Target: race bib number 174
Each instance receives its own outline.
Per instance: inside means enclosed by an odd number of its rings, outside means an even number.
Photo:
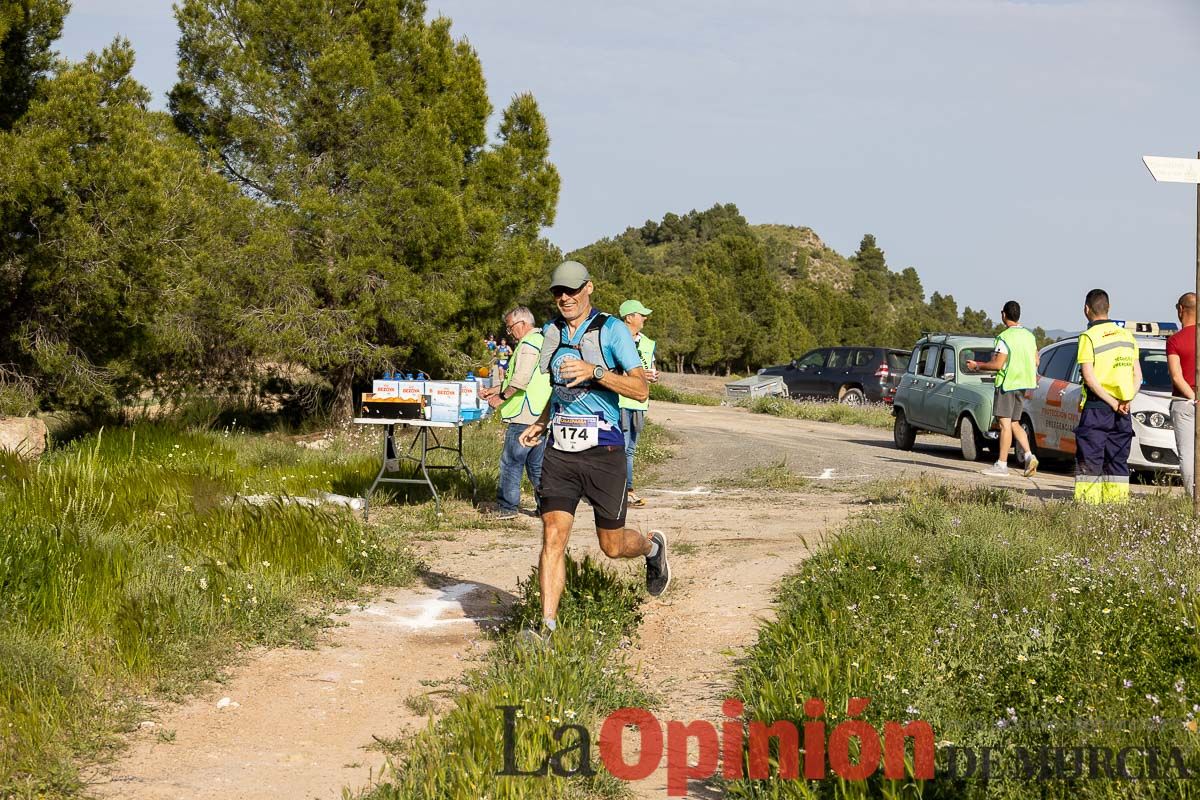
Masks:
[[[599,417],[595,415],[575,415],[571,416],[560,414],[554,417],[551,423],[551,428],[554,448],[561,451],[572,452],[578,452],[594,447],[598,444],[599,424]]]

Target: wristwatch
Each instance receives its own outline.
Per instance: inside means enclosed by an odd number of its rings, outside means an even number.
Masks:
[[[593,371],[593,379],[600,382],[607,372],[606,368],[601,365],[596,365]]]

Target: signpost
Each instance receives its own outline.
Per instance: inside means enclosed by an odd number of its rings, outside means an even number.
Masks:
[[[1200,152],[1195,159],[1148,156],[1143,156],[1143,161],[1156,181],[1195,184],[1197,188],[1196,273],[1196,293],[1200,299]],[[1196,424],[1194,433],[1193,470],[1194,480],[1200,479],[1200,424]],[[1193,501],[1194,515],[1200,518],[1200,492],[1193,490]],[[1196,327],[1196,353],[1200,356],[1200,323]],[[1200,358],[1196,358],[1196,385],[1200,388]]]

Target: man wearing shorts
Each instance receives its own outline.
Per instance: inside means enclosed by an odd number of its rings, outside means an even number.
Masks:
[[[1023,464],[1023,476],[1030,477],[1036,472],[1038,465],[1025,432],[1020,424],[1026,392],[1036,387],[1039,356],[1035,339],[1032,333],[1019,324],[1021,310],[1018,302],[1010,299],[1001,310],[1001,320],[1006,328],[996,337],[992,359],[988,362],[966,361],[967,369],[996,372],[993,416],[997,418],[1000,427],[998,461],[982,473],[991,476],[1008,476],[1008,456],[1014,437],[1018,444],[1018,456]]]
[[[556,268],[549,283],[559,315],[545,326],[540,368],[550,376],[553,394],[541,416],[521,435],[521,444],[533,448],[549,430],[539,491],[543,536],[539,573],[543,610],[542,631],[525,634],[545,641],[557,627],[557,610],[565,584],[565,551],[580,498],[592,504],[600,549],[611,558],[646,558],[646,587],[651,596],[662,595],[670,581],[665,534],[651,530],[647,536],[627,526],[625,439],[620,426],[619,396],[644,401],[648,396],[648,383],[642,361],[628,328],[618,318],[596,311],[590,299],[594,288],[587,269],[578,262],[566,261]]]

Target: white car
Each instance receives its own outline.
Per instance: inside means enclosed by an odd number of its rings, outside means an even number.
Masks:
[[[1131,405],[1134,435],[1128,462],[1131,470],[1178,472],[1179,462],[1169,410],[1172,389],[1166,359],[1166,335],[1159,335],[1157,331],[1172,332],[1168,326],[1151,323],[1125,323],[1125,327],[1135,327],[1143,380],[1142,386]],[[1047,346],[1040,351],[1038,384],[1026,406],[1021,423],[1040,457],[1074,458],[1076,450],[1074,431],[1080,418],[1081,372],[1076,360],[1078,341],[1077,335]],[[1143,331],[1154,331],[1156,335],[1146,335]]]

